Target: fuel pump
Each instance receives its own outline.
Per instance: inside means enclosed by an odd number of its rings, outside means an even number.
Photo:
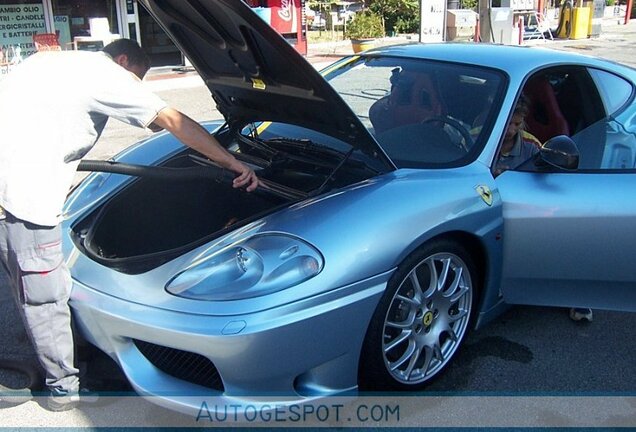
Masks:
[[[493,7],[493,0],[479,0],[479,37],[482,42],[509,44],[512,42],[513,27],[513,9],[511,6],[511,0],[502,0],[499,7]]]
[[[572,30],[572,24],[574,20],[574,7],[573,0],[563,0],[560,7],[558,26],[557,25],[556,33],[557,37],[564,38],[570,38]]]
[[[561,38],[576,39],[580,39],[599,36],[601,32],[601,26],[605,5],[605,0],[563,0],[560,10],[558,26],[556,32],[556,36]]]

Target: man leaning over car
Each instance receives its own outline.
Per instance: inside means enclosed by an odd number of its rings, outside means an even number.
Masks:
[[[73,356],[73,340],[68,302],[71,289],[70,275],[62,256],[60,223],[63,204],[80,160],[93,146],[100,135],[109,117],[140,127],[159,127],[169,131],[185,144],[237,174],[232,186],[252,191],[258,186],[258,180],[253,170],[233,157],[202,127],[192,119],[172,108],[142,85],[141,80],[149,68],[149,59],[136,42],[128,39],[120,39],[106,46],[102,52],[71,51],[38,53],[31,56],[0,81],[0,232],[0,260],[9,276],[12,290],[27,331],[46,374],[46,384],[50,392],[47,402],[49,410],[58,411],[73,409],[80,401],[80,384]]]

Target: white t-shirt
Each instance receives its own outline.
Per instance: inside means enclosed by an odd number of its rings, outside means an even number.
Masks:
[[[37,53],[28,58],[0,81],[0,205],[18,218],[38,225],[53,226],[60,222],[60,214],[80,159],[91,149],[100,135],[110,116],[128,124],[146,128],[166,106],[165,102],[144,87],[136,76],[115,63],[107,54],[100,52],[64,51]]]

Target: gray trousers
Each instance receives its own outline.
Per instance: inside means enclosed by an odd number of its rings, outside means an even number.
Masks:
[[[33,344],[39,361],[46,373],[46,384],[50,390],[56,393],[77,392],[79,387],[78,370],[74,366],[74,349],[68,302],[72,285],[69,271],[63,259],[61,244],[61,226],[47,227],[32,224],[18,219],[6,211],[6,217],[0,220],[0,260],[9,276],[12,292],[29,337]]]

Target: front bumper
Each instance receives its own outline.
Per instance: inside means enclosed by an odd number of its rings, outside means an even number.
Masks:
[[[148,397],[151,402],[188,414],[198,414],[203,400],[213,396],[216,407],[231,404],[272,405],[287,405],[308,402],[317,398],[355,390],[357,386],[357,370],[361,346],[371,317],[384,290],[391,271],[383,274],[300,301],[255,313],[230,316],[220,316],[186,313],[162,309],[160,305],[149,306],[113,297],[75,281],[70,303],[78,328],[86,339],[112,357],[120,366],[133,387],[140,395]]]

